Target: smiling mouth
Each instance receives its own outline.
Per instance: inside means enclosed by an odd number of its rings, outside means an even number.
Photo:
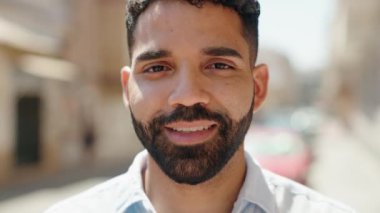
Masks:
[[[217,122],[208,120],[197,120],[195,121],[182,121],[172,122],[166,125],[165,124],[165,128],[175,131],[180,132],[194,132],[207,130],[213,127],[215,127],[217,126]]]
[[[189,122],[185,121],[173,122],[165,126],[166,134],[169,140],[178,145],[192,145],[202,143],[212,138],[216,134],[216,130],[218,125],[216,122],[207,120],[199,120],[197,121],[193,121]]]
[[[167,128],[174,131],[187,133],[187,132],[189,133],[194,132],[207,130],[217,125],[215,124],[208,126],[199,126],[191,127],[185,128],[187,127],[181,127],[183,128],[179,127],[178,128],[176,127],[172,128],[168,127]]]

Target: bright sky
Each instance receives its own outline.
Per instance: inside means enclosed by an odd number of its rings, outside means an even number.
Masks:
[[[261,47],[272,49],[287,55],[295,68],[301,71],[306,71],[323,68],[327,65],[329,53],[329,36],[330,25],[334,16],[335,0],[259,0],[261,7],[260,28],[259,30]]]

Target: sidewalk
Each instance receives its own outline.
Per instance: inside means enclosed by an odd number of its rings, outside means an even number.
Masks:
[[[25,183],[0,189],[0,213],[17,212],[40,213],[56,202],[64,199],[78,193],[110,178],[119,174],[125,173],[130,164],[132,159],[126,159],[123,161],[119,161],[112,163],[101,165],[94,165],[90,166],[82,165],[76,168],[60,172],[53,175],[44,177],[32,183]]]
[[[55,188],[46,188],[38,190],[19,196],[1,201],[0,204],[0,211],[5,213],[10,212],[40,213],[42,212],[55,203],[66,198],[91,187],[103,181],[108,178],[93,178],[66,185],[61,187]]]
[[[377,195],[380,190],[380,164],[379,157],[370,150],[367,145],[354,136],[335,121],[332,121],[323,128],[322,133],[316,143],[315,151],[316,155],[316,160],[311,170],[309,182],[312,187],[324,194],[342,202],[354,208],[357,212],[370,213],[376,213],[380,212],[380,203]]]

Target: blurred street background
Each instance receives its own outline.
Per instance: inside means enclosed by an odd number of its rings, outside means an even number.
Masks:
[[[142,149],[134,133],[130,119],[129,111],[123,106],[119,75],[120,67],[129,63],[124,22],[124,0],[0,0],[0,212],[40,212],[57,202],[127,170],[135,154]],[[258,63],[267,63],[270,69],[270,86],[269,97],[261,111],[255,115],[245,143],[247,151],[254,152],[263,167],[293,179],[364,213],[379,213],[380,209],[377,194],[380,190],[380,40],[380,0],[364,0],[359,3],[352,0],[291,0],[287,1],[261,0],[262,14],[260,20],[260,47]]]

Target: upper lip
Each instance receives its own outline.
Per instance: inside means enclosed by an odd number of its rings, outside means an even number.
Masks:
[[[188,132],[192,132],[205,130],[215,125],[217,125],[217,122],[209,120],[197,120],[193,121],[182,121],[172,122],[164,126],[167,128],[178,131]]]

